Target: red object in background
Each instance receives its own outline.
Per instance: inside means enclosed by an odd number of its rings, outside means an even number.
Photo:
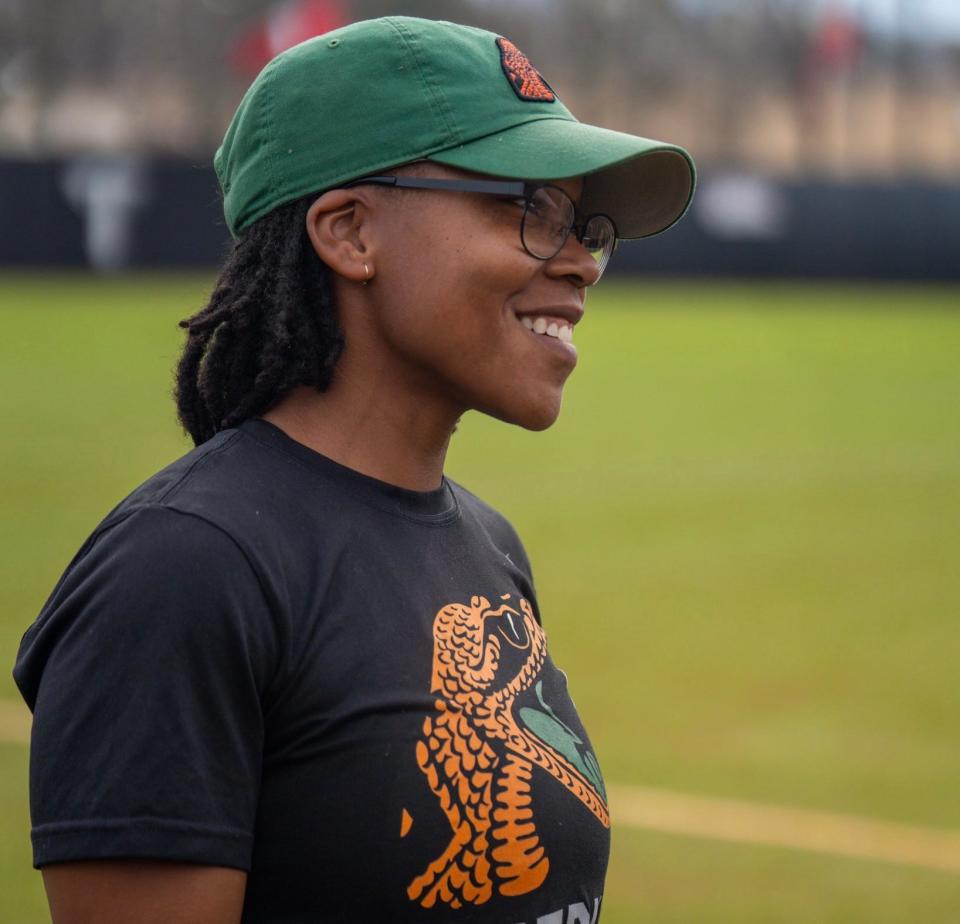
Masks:
[[[237,70],[246,75],[255,75],[277,54],[307,39],[347,24],[351,20],[342,4],[336,0],[285,0],[272,6],[266,16],[241,36],[231,49],[229,56],[230,62]]]
[[[849,16],[837,10],[831,10],[823,17],[812,39],[810,50],[810,60],[820,70],[837,71],[844,70],[855,65],[861,49],[861,32],[858,22]]]

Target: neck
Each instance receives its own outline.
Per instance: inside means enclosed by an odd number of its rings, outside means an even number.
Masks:
[[[411,490],[428,491],[441,487],[446,454],[458,415],[427,414],[412,401],[406,403],[388,398],[374,387],[358,392],[338,386],[336,380],[326,392],[320,393],[309,387],[296,387],[262,417],[292,438],[342,465],[379,480]]]

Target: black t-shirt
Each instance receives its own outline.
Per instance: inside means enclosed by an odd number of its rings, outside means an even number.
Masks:
[[[111,512],[77,554],[21,645],[14,676],[34,715],[31,763],[34,864],[126,857],[178,860],[249,870],[244,922],[496,922],[504,924],[593,924],[598,918],[610,841],[605,791],[595,756],[568,694],[565,676],[547,655],[527,557],[512,528],[499,514],[448,479],[435,492],[411,492],[362,475],[309,450],[264,421],[252,421],[220,434],[151,478]]]

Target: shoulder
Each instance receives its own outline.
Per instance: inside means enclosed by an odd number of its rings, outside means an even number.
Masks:
[[[499,511],[462,485],[452,479],[446,478],[447,483],[452,491],[463,514],[468,517],[481,522],[488,528],[501,532],[516,535],[514,528],[506,517]]]
[[[141,582],[148,580],[152,574],[182,567],[186,573],[249,570],[250,566],[243,548],[227,530],[203,516],[159,503],[140,502],[122,505],[100,524],[77,554],[68,571],[85,562],[87,567],[112,568],[125,564],[139,566],[139,578]]]
[[[510,521],[498,510],[458,483],[447,479],[460,507],[464,521],[486,532],[495,546],[509,556],[510,560],[523,570],[527,575],[531,576],[531,569],[527,553],[517,532]]]
[[[181,531],[193,530],[200,535],[214,528],[230,538],[252,562],[272,562],[276,555],[288,552],[286,536],[296,537],[309,527],[305,521],[311,513],[322,517],[334,499],[328,485],[291,455],[280,451],[271,441],[260,438],[258,428],[246,425],[223,431],[160,470],[123,499],[100,523],[91,539],[141,511],[154,511],[139,519],[161,520],[160,510],[179,515],[166,518],[169,530]]]
[[[105,520],[103,525],[109,525],[115,518],[127,516],[131,511],[144,507],[161,507],[194,515],[225,528],[236,513],[251,508],[257,510],[257,500],[283,496],[275,490],[278,481],[290,481],[277,478],[278,459],[267,448],[242,428],[223,431],[162,469],[129,494]]]
[[[85,543],[61,577],[38,616],[22,637],[14,678],[32,709],[43,677],[74,673],[74,665],[100,664],[120,662],[131,667],[141,665],[145,674],[159,661],[174,663],[181,653],[205,649],[242,663],[255,651],[257,680],[265,684],[280,653],[282,634],[276,607],[247,555],[226,532],[203,518],[157,505],[140,505],[106,520]]]

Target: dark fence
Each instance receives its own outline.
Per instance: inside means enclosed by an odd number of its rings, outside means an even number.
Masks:
[[[754,175],[717,172],[703,176],[691,214],[672,231],[649,240],[624,244],[610,270],[628,274],[960,280],[960,186],[914,180],[886,183],[774,180]],[[222,219],[217,183],[210,165],[131,158],[81,159],[50,161],[0,160],[0,265],[91,267],[105,271],[136,267],[217,266],[232,246]]]
[[[133,158],[83,159],[59,161],[0,160],[0,265],[90,267],[106,271],[137,267],[201,267],[219,265],[231,246],[224,222],[217,183],[211,166]]]

